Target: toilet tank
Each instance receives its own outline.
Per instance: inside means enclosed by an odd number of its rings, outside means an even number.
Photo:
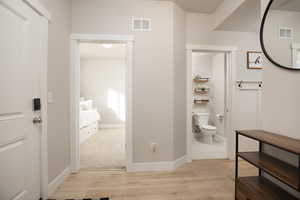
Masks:
[[[209,120],[210,116],[210,114],[208,113],[194,113],[194,116],[196,125],[202,126],[203,125],[208,125]]]

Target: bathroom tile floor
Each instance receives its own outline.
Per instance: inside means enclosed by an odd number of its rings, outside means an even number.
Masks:
[[[122,171],[98,171],[82,170],[77,174],[72,174],[58,189],[51,198],[57,199],[74,198],[95,198],[101,196],[105,196],[109,197],[113,200],[234,200],[234,162],[227,160],[201,160],[186,164],[174,171],[168,172],[129,173]],[[240,175],[245,176],[257,175],[257,169],[240,160]]]

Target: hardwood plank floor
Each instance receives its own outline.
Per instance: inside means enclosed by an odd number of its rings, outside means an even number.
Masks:
[[[129,173],[122,171],[106,171],[84,170],[77,174],[73,174],[62,184],[51,198],[59,200],[69,198],[90,198],[109,197],[113,200],[234,200],[234,162],[227,160],[203,160],[199,161],[194,161],[183,166],[172,172],[158,172],[136,173]],[[257,169],[242,161],[240,163],[240,175],[245,176],[257,175]]]

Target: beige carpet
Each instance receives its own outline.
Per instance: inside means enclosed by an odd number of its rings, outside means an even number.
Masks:
[[[124,169],[126,165],[125,139],[125,132],[123,128],[117,129],[102,129],[98,131],[98,133],[92,136],[86,141],[80,145],[80,163],[82,169]]]

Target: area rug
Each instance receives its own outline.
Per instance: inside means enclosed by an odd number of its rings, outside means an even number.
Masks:
[[[64,199],[67,200],[110,200],[110,199],[106,197],[104,198],[90,198],[76,199]],[[54,199],[47,199],[50,200],[56,200]]]
[[[65,199],[68,200],[109,200],[109,198],[85,198],[83,199]]]

